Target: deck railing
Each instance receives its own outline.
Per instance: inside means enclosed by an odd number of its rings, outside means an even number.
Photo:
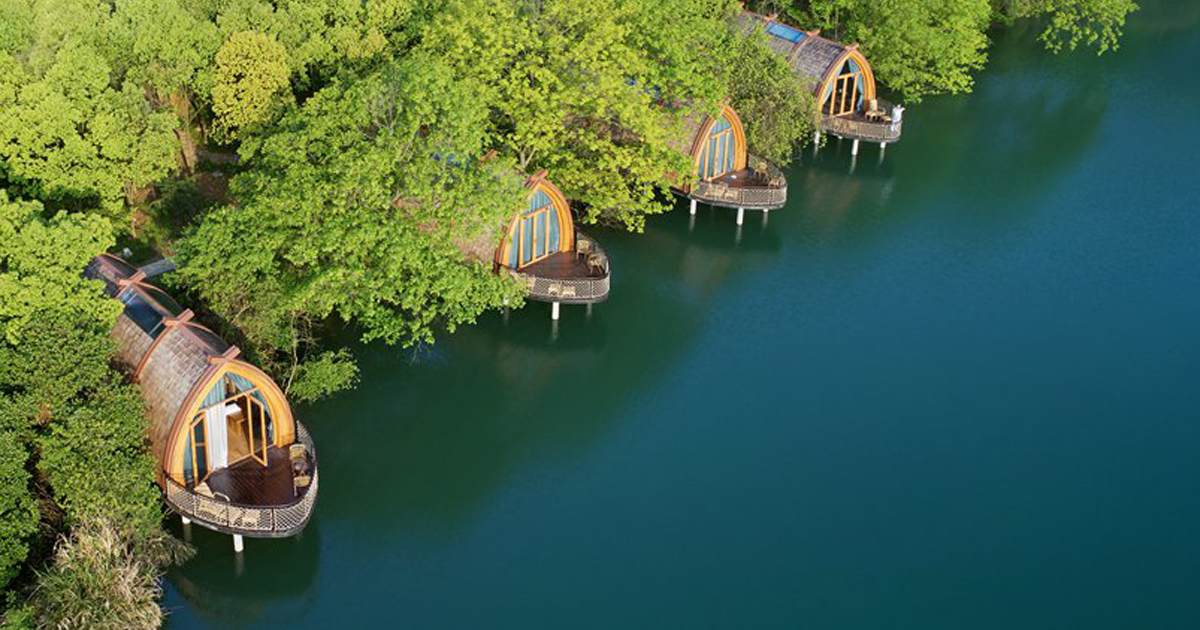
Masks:
[[[754,155],[749,155],[747,163],[757,170],[756,177],[763,179],[760,185],[733,184],[717,181],[701,181],[693,184],[689,197],[708,204],[739,208],[762,209],[775,209],[781,207],[786,203],[787,193],[787,185],[785,175],[772,164]]]
[[[606,253],[595,240],[582,233],[576,232],[576,249],[580,254],[597,256],[602,270],[602,275],[595,277],[568,279],[557,279],[537,276],[527,273],[516,273],[527,284],[529,288],[528,296],[534,300],[568,303],[595,303],[607,299],[610,289],[610,264]]]
[[[820,120],[821,130],[825,133],[845,138],[881,143],[893,143],[900,139],[902,131],[902,122],[900,115],[892,104],[879,100],[878,107],[893,119],[889,121],[870,121],[860,114],[845,117],[823,116]]]
[[[296,421],[297,440],[306,447],[312,462],[312,477],[310,485],[301,497],[289,504],[274,506],[261,506],[245,505],[199,494],[167,477],[164,496],[168,505],[172,510],[209,528],[226,533],[258,537],[284,537],[296,534],[305,526],[312,514],[318,490],[318,476],[315,446],[305,427]]]

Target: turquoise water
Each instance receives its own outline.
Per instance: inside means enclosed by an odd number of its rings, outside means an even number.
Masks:
[[[833,143],[790,169],[791,202],[765,224],[752,212],[739,234],[732,211],[701,209],[692,228],[685,211],[653,220],[643,236],[596,231],[614,261],[614,295],[588,318],[582,307],[566,307],[556,331],[543,304],[493,317],[416,352],[377,346],[359,348],[364,380],[357,390],[297,411],[317,438],[322,474],[317,513],[301,539],[248,542],[239,567],[228,537],[192,528],[198,557],[167,575],[170,627],[659,628],[1200,628],[1200,237],[1200,2],[1145,3],[1116,54],[1046,55],[1024,28],[1002,33],[972,95],[928,100],[907,110],[904,139],[884,159],[868,144],[852,165],[848,144]]]

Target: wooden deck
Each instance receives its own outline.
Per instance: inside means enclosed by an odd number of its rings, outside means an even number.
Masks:
[[[572,280],[604,277],[605,273],[602,268],[589,266],[585,258],[572,251],[555,253],[544,259],[521,269],[522,273],[553,280]]]
[[[286,450],[273,446],[267,449],[268,465],[265,467],[250,457],[237,462],[228,467],[214,471],[207,479],[208,486],[214,492],[226,495],[232,503],[244,505],[263,506],[284,505],[292,503],[297,500],[290,461]]]
[[[764,188],[770,186],[770,181],[765,175],[749,169],[743,169],[725,175],[712,181],[719,184],[733,188]]]
[[[784,207],[787,196],[787,183],[784,174],[775,166],[757,156],[749,155],[748,162],[763,170],[745,168],[713,180],[696,182],[685,194],[691,199],[712,205],[733,208],[771,210]]]

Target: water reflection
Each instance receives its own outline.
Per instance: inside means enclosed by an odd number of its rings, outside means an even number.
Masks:
[[[166,577],[168,581],[165,603],[169,613],[173,606],[186,604],[190,614],[198,616],[207,622],[227,627],[248,627],[270,615],[272,623],[283,623],[304,618],[314,605],[316,594],[312,587],[319,567],[320,525],[312,522],[299,537],[279,540],[247,539],[244,554],[233,554],[231,537],[195,525],[191,526],[190,539],[198,553],[183,566],[171,568]],[[172,519],[171,532],[182,537],[182,528],[177,519]],[[177,627],[168,614],[167,627]]]

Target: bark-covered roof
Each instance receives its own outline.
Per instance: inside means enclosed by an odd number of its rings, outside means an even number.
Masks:
[[[777,21],[770,17],[761,15],[748,11],[743,11],[738,18],[739,25],[747,32],[752,32],[762,29],[771,48],[783,56],[796,75],[801,78],[810,89],[815,90],[846,50],[846,46],[819,36],[814,32],[804,32]]]
[[[138,308],[150,307],[139,315],[134,312],[134,306],[128,304],[114,326],[112,336],[118,346],[118,359],[132,374],[141,366],[138,378],[146,404],[147,417],[150,423],[149,434],[155,453],[161,462],[166,454],[167,442],[181,407],[188,402],[189,395],[210,366],[209,358],[222,356],[231,346],[209,330],[191,322],[182,323],[170,328],[162,322],[145,330],[156,314],[160,320],[175,319],[179,314],[175,302],[155,287],[136,283],[139,278],[137,269],[114,257],[105,255],[93,259],[85,271],[85,277],[104,281],[107,294],[116,298],[124,292],[126,302],[132,290],[139,297]],[[153,344],[158,336],[163,338],[158,344]]]

